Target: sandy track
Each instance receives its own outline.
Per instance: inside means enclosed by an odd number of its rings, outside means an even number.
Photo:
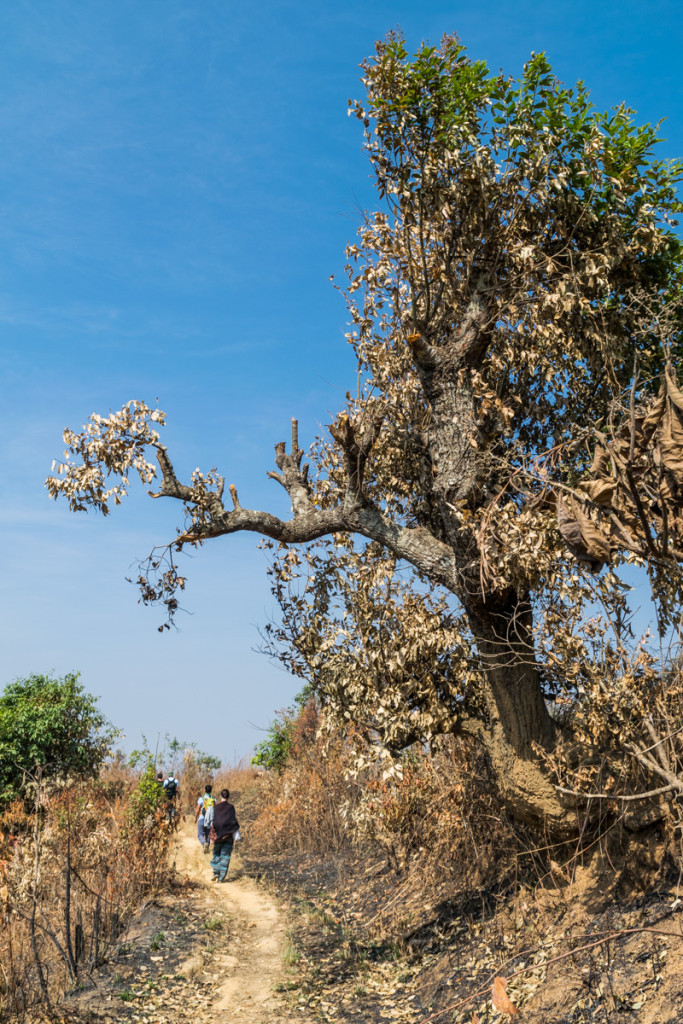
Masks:
[[[293,1012],[275,987],[283,976],[282,953],[286,938],[284,919],[274,900],[242,871],[238,854],[233,854],[227,882],[222,884],[213,883],[209,857],[204,854],[196,836],[194,823],[186,821],[179,833],[176,854],[176,867],[181,876],[185,875],[202,886],[202,896],[216,912],[224,914],[228,921],[229,941],[216,951],[211,966],[216,994],[211,1002],[211,1016],[225,1020],[228,1013],[238,1016],[242,1024],[270,1024],[304,1018]],[[192,973],[193,964],[186,968]]]

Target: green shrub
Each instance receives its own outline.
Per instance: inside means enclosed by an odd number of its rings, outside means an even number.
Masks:
[[[17,797],[25,795],[27,784],[39,775],[43,779],[65,779],[70,776],[87,777],[95,775],[108,755],[117,732],[97,707],[97,699],[84,691],[77,673],[67,675],[61,679],[43,675],[33,675],[9,684],[0,696],[0,805],[5,805]]]

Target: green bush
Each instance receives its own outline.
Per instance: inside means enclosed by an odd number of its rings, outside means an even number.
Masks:
[[[154,762],[150,759],[141,773],[137,788],[131,796],[127,814],[129,825],[138,827],[149,825],[153,822],[155,813],[164,801],[164,793],[163,788],[157,780]]]
[[[294,699],[294,705],[278,712],[276,718],[269,727],[267,737],[256,746],[250,764],[275,771],[281,771],[295,752],[295,742],[305,710],[314,699],[313,688],[307,683]]]
[[[33,675],[9,684],[0,696],[0,806],[26,793],[26,786],[39,775],[43,779],[65,779],[70,776],[87,777],[96,774],[107,756],[117,732],[97,707],[97,698],[85,692],[77,674],[68,674],[62,679],[43,675]]]

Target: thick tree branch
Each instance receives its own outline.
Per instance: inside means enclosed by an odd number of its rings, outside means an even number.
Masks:
[[[363,485],[366,463],[380,430],[382,420],[380,416],[366,418],[352,417],[347,413],[342,413],[330,427],[330,433],[340,446],[343,452],[347,484],[346,493],[346,504],[363,504]]]
[[[477,366],[481,361],[492,338],[492,333],[487,328],[489,317],[489,311],[485,296],[491,287],[486,275],[480,274],[476,279],[471,297],[458,330],[450,343],[455,354],[461,363],[468,366]]]
[[[177,538],[176,545],[178,550],[186,543],[199,543],[209,539],[242,531],[255,532],[284,544],[297,544],[306,543],[330,534],[347,532],[356,533],[385,546],[397,556],[413,564],[419,571],[452,591],[456,585],[457,575],[452,548],[438,540],[422,527],[404,527],[390,521],[378,510],[370,505],[350,507],[344,504],[329,510],[313,508],[288,520],[283,520],[265,511],[236,508],[204,523],[196,524]]]
[[[278,480],[289,494],[292,504],[293,518],[284,521],[268,512],[241,508],[234,485],[229,486],[235,508],[227,511],[217,493],[198,490],[179,481],[165,447],[157,446],[157,457],[162,474],[161,488],[152,497],[171,497],[202,510],[203,518],[179,536],[174,543],[178,551],[187,543],[195,544],[217,537],[241,531],[255,532],[284,544],[306,543],[327,535],[344,532],[357,533],[386,547],[395,555],[411,563],[422,573],[453,591],[458,580],[453,550],[422,527],[405,527],[391,521],[375,507],[361,500],[364,467],[380,428],[378,417],[364,423],[352,422],[345,414],[332,432],[343,448],[348,474],[347,492],[343,503],[334,509],[318,509],[312,504],[306,470],[301,468],[303,453],[298,447],[297,421],[292,421],[293,452],[287,455],[284,441],[275,446],[278,471],[267,474]]]

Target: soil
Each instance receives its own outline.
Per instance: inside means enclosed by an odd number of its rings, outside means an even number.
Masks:
[[[595,855],[567,868],[555,864],[550,873],[496,892],[454,893],[438,902],[421,889],[421,909],[411,910],[404,880],[379,859],[331,859],[286,855],[247,860],[250,871],[260,870],[282,901],[291,903],[293,937],[298,957],[292,980],[320,1024],[365,1024],[372,1021],[394,1024],[499,1024],[514,1017],[496,1011],[491,1001],[494,977],[507,979],[509,998],[526,1024],[683,1024],[683,890],[678,879],[660,875],[646,888],[635,886],[631,878],[636,850],[632,847],[622,868]],[[393,921],[388,919],[386,909],[395,906]]]
[[[170,894],[143,909],[120,938],[116,954],[65,1003],[66,1019],[103,1024],[133,1021],[149,1024],[212,1024],[239,1017],[240,1024],[286,1024],[310,1020],[286,982],[288,937],[285,919],[274,898],[256,881],[245,873],[238,853],[234,853],[226,883],[213,883],[209,859],[197,839],[194,823],[187,819],[179,830],[173,856],[175,873]]]
[[[472,1024],[512,1019],[491,1006],[493,978],[508,979],[507,993],[526,1024],[683,1024],[683,890],[680,877],[654,876],[648,888],[632,884],[636,848],[629,848],[622,867],[596,856],[562,867],[553,863],[550,872],[498,892],[454,893],[436,900],[422,889],[414,905],[403,881],[382,858],[286,855],[249,856],[249,841],[230,864],[229,883],[212,884],[210,866],[187,821],[175,847],[175,875],[171,894],[144,909],[121,939],[116,954],[68,1004],[68,1020],[101,1024],[135,1021],[150,1024],[216,1024],[234,1016],[243,1024],[375,1024]],[[652,833],[652,862],[661,863],[658,833]]]

